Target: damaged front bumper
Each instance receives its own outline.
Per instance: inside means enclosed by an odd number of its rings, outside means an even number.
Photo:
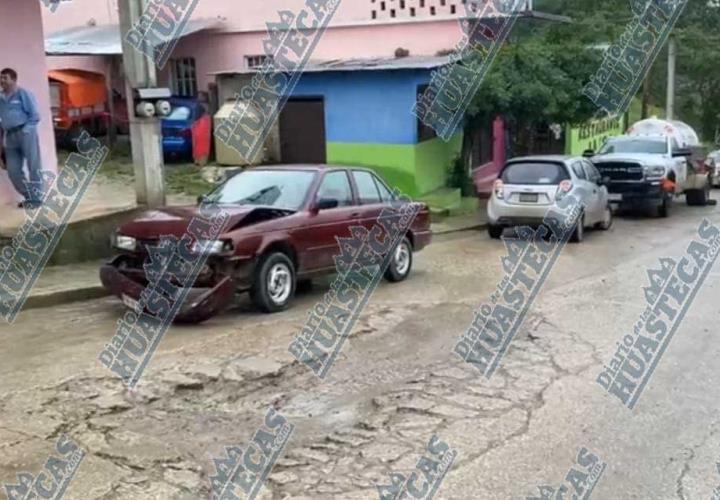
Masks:
[[[188,323],[198,323],[218,314],[228,307],[234,296],[236,289],[236,285],[231,276],[224,276],[215,280],[201,279],[196,280],[194,287],[189,290],[174,320],[175,322]],[[118,256],[108,263],[102,266],[100,270],[100,278],[103,285],[107,290],[121,299],[125,305],[133,309],[138,309],[140,298],[148,283],[143,270],[122,265],[128,261],[124,256]]]

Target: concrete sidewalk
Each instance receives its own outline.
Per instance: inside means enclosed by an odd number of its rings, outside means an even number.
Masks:
[[[99,268],[106,260],[100,260],[81,263],[47,267],[43,271],[28,297],[23,309],[31,309],[51,306],[103,297],[109,295],[102,286],[99,279]],[[452,216],[431,224],[433,235],[439,235],[483,228],[486,223],[484,207],[482,211],[472,214]]]
[[[481,199],[477,210],[473,213],[445,217],[431,223],[431,229],[434,235],[439,235],[471,230],[475,230],[484,229],[487,225],[487,217],[486,212],[487,200]]]
[[[113,214],[129,211],[138,207],[136,200],[134,184],[130,184],[106,179],[97,175],[82,197],[71,217],[69,223],[79,222]],[[0,220],[0,236],[11,237],[28,221],[28,215],[24,209],[19,208],[14,204],[0,205],[3,214]],[[194,197],[182,194],[167,194],[167,205],[181,205],[196,202]]]
[[[44,269],[27,298],[23,310],[46,307],[78,301],[88,300],[109,295],[100,283],[99,274],[100,266],[105,262],[104,260],[58,266],[49,266]]]

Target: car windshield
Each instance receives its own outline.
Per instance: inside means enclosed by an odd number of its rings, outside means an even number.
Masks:
[[[220,204],[233,204],[267,206],[296,210],[301,208],[315,177],[315,173],[310,171],[266,170],[247,170],[231,178],[205,197],[208,202]]]
[[[570,178],[563,164],[548,162],[519,162],[508,164],[503,170],[501,176],[502,181],[506,184],[528,184],[551,185],[556,185],[565,180],[569,180]]]
[[[665,140],[649,139],[616,139],[618,140],[609,139],[599,152],[599,154],[622,153],[638,153],[665,154],[667,151],[667,146]]]
[[[173,108],[170,114],[164,119],[172,121],[183,121],[189,119],[191,115],[191,109],[186,106],[178,106]]]

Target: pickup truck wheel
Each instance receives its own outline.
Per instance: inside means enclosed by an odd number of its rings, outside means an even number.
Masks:
[[[488,233],[491,239],[500,239],[503,233],[504,229],[502,226],[498,226],[490,224],[488,226]]]
[[[613,212],[611,207],[608,204],[605,208],[603,216],[603,220],[596,224],[595,228],[602,230],[608,230],[612,227],[613,221]]]
[[[671,197],[666,195],[663,199],[662,204],[657,207],[657,215],[661,218],[665,218],[669,217],[671,208],[672,201]]]
[[[706,206],[709,192],[707,187],[702,189],[695,189],[687,191],[686,196],[686,201],[688,206]]]
[[[384,276],[387,281],[394,282],[399,282],[405,280],[408,276],[412,267],[413,258],[412,245],[406,236],[398,245],[395,250]]]
[[[576,226],[569,240],[574,243],[581,243],[584,238],[584,230],[585,218],[584,214],[581,214]]]
[[[255,273],[254,282],[250,292],[251,298],[258,308],[267,313],[273,313],[286,309],[294,295],[296,287],[296,277],[293,263],[284,253],[276,252],[262,258]]]

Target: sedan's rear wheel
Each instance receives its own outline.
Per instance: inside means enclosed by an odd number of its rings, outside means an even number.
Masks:
[[[411,271],[413,259],[412,246],[408,238],[406,237],[397,245],[384,276],[389,282],[399,282],[405,280]]]
[[[262,259],[256,272],[254,282],[250,294],[253,301],[264,312],[272,313],[286,309],[294,295],[296,287],[296,277],[293,263],[285,254],[279,252],[268,255]]]

